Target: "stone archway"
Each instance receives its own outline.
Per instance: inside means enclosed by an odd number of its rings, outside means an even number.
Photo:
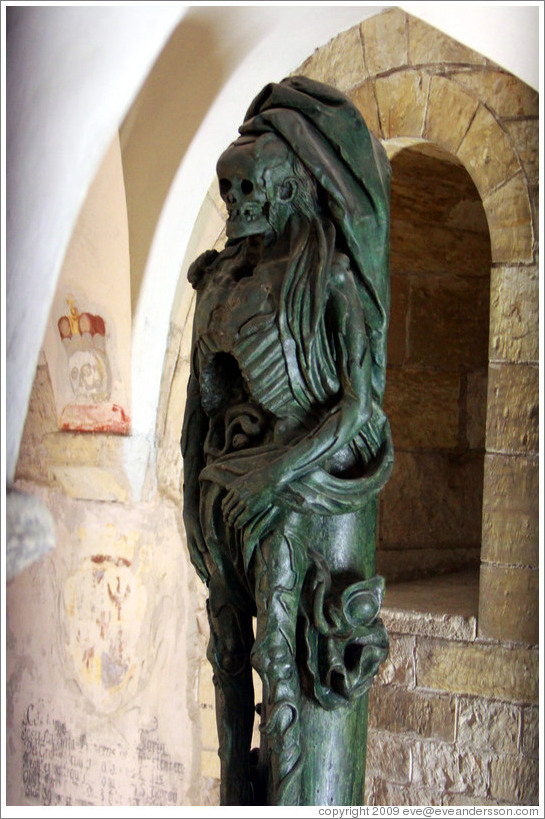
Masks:
[[[482,200],[490,232],[491,250],[491,292],[488,385],[479,620],[479,633],[490,637],[535,642],[537,638],[538,574],[537,532],[538,374],[537,188],[538,178],[538,93],[495,64],[400,9],[391,9],[340,35],[309,58],[296,72],[336,85],[353,99],[380,140],[407,138],[430,141],[457,158],[470,174]]]

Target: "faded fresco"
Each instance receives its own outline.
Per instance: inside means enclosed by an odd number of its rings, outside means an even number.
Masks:
[[[112,373],[107,346],[107,329],[105,320],[102,315],[79,310],[75,299],[69,295],[65,298],[69,311],[57,320],[59,338],[66,355],[65,384],[62,383],[62,366],[58,378],[58,391],[62,401],[66,401],[60,413],[59,423],[60,429],[75,431],[111,432],[124,434],[130,431],[130,420],[123,406],[112,402]]]
[[[147,595],[142,580],[134,570],[131,560],[125,557],[100,554],[85,557],[76,573],[67,579],[63,591],[59,614],[64,636],[64,647],[71,660],[78,684],[83,693],[101,710],[109,712],[120,706],[138,684],[141,666],[138,655],[141,627],[147,607]]]
[[[55,550],[18,575],[8,587],[7,643],[11,648],[6,672],[8,745],[6,755],[9,805],[140,805],[171,806],[198,802],[190,787],[195,738],[185,710],[189,689],[197,683],[190,678],[187,656],[188,649],[203,653],[193,617],[188,631],[188,607],[198,607],[189,590],[174,508],[150,504],[143,510],[111,503],[107,521],[100,522],[102,503],[88,504],[46,491],[39,494],[55,516],[58,539]],[[200,648],[191,648],[197,639]]]

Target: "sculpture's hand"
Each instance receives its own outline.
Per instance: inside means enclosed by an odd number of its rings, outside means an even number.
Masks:
[[[224,499],[222,506],[223,515],[226,522],[236,528],[241,528],[272,506],[279,489],[271,475],[270,470],[256,470],[236,480]]]

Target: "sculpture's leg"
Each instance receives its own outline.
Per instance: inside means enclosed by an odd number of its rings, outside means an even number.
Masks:
[[[221,769],[221,780],[220,797],[221,805],[253,805],[253,797],[251,792],[249,764],[251,739],[254,719],[254,696],[250,655],[253,642],[252,615],[249,607],[244,611],[235,602],[226,583],[216,575],[212,577],[209,587],[208,611],[210,627],[210,639],[207,656],[213,668],[216,694],[216,711]]]
[[[305,749],[305,763],[302,787],[302,805],[337,805],[360,806],[364,804],[364,793],[367,735],[368,694],[329,712],[312,699],[305,698],[301,712],[302,742]],[[347,573],[368,579],[375,574],[375,541],[377,506],[376,500],[372,501],[357,514],[332,516],[322,520],[309,537],[313,537],[313,547],[327,559],[333,577]]]
[[[368,703],[367,694],[342,708],[327,712],[311,699],[305,700],[301,716],[301,720],[304,731],[302,739],[306,746],[304,779],[302,790],[305,805],[331,805],[360,806],[364,804],[364,795],[367,731]]]
[[[294,539],[278,530],[267,537],[256,550],[255,565],[255,579],[257,615],[257,633],[252,655],[252,664],[259,674],[263,684],[263,717],[261,729],[265,734],[263,745],[267,751],[267,805],[299,805],[301,771],[300,722],[301,692],[296,660],[296,632],[299,598],[306,568],[306,557],[296,545]]]

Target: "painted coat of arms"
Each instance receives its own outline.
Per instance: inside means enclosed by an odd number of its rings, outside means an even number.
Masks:
[[[106,322],[102,316],[88,312],[80,312],[74,299],[66,298],[70,311],[59,318],[57,325],[61,341],[66,353],[67,377],[73,399],[63,407],[60,417],[60,427],[65,430],[87,432],[105,432],[127,434],[130,428],[130,420],[122,406],[111,401],[112,387],[112,375],[106,343],[107,335]]]

